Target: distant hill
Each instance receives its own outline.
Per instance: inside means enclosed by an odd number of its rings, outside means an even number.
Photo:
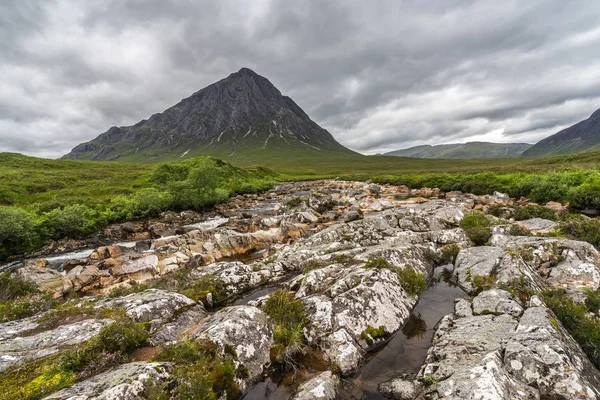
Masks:
[[[170,108],[132,126],[113,127],[90,142],[80,144],[64,157],[70,159],[142,161],[183,158],[201,155],[209,155],[231,160],[252,158],[258,160],[275,156],[281,156],[281,152],[303,156],[314,153],[320,156],[330,152],[356,154],[337,142],[331,134],[316,123],[290,98],[285,96],[267,79],[246,68],[242,68],[237,72],[197,92]]]
[[[591,150],[596,150],[600,149],[600,110],[597,110],[587,119],[576,124],[540,141],[531,148],[523,153],[523,156],[530,157],[535,157],[566,154]]]
[[[500,143],[478,142],[470,142],[463,144],[447,144],[431,146],[432,145],[422,145],[386,153],[383,155],[420,158],[457,159],[505,158],[511,158],[520,156],[523,152],[532,147],[532,144],[522,143]]]

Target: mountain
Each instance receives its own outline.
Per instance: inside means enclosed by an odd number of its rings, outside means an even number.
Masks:
[[[596,150],[600,149],[600,110],[596,110],[589,118],[559,132],[540,141],[531,148],[523,153],[523,156],[534,157],[556,155],[566,154],[590,150]]]
[[[242,68],[237,72],[191,95],[172,107],[132,126],[113,127],[90,142],[80,144],[62,158],[77,159],[137,161],[180,158],[201,155],[210,155],[227,159],[243,158],[260,159],[285,152],[289,155],[296,154],[335,152],[347,154],[356,154],[337,142],[331,134],[316,123],[290,98],[283,95],[270,81],[247,68]]]
[[[456,159],[483,158],[507,158],[518,157],[526,150],[532,147],[532,144],[520,143],[507,143],[469,142],[464,144],[447,144],[431,146],[432,145],[423,145],[385,153],[385,155],[420,158]]]

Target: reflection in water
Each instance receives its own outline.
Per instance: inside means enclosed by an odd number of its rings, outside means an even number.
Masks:
[[[425,334],[427,329],[427,325],[425,321],[421,317],[419,313],[412,313],[408,321],[402,329],[402,333],[406,336],[407,339],[414,339],[412,338],[422,339]]]
[[[403,329],[392,338],[387,345],[368,357],[360,371],[354,376],[342,382],[338,399],[354,399],[381,400],[385,399],[377,392],[377,385],[405,374],[412,377],[418,372],[426,357],[427,352],[430,346],[436,324],[445,315],[454,312],[454,300],[464,296],[464,292],[459,288],[445,281],[441,281],[428,289],[422,294],[415,308],[411,317]]]

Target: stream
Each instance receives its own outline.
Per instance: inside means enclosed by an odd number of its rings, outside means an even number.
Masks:
[[[382,400],[386,399],[376,390],[379,384],[404,375],[414,377],[422,366],[432,342],[432,338],[437,324],[444,316],[454,311],[454,300],[465,296],[464,292],[457,286],[445,280],[440,280],[427,288],[421,295],[409,319],[403,328],[394,335],[386,344],[367,355],[364,365],[356,374],[342,379],[338,392],[337,399],[344,400]],[[264,381],[260,382],[243,397],[244,400],[280,400],[289,399],[294,390],[290,383],[293,377],[291,373],[285,374],[273,372]],[[252,293],[248,296],[239,300],[235,304],[245,304],[249,301],[265,295],[278,287],[268,287]],[[302,372],[310,376],[318,372],[310,370]]]

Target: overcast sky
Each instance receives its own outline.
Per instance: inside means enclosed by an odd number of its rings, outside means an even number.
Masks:
[[[299,1],[95,0],[1,0],[0,5],[0,150],[56,158],[114,126],[129,125],[163,110],[196,91],[246,66],[271,80],[284,94],[291,96],[316,122],[330,131],[342,144],[360,152],[372,154],[422,144],[456,143],[477,140],[533,143],[585,118],[600,107],[600,1],[529,0],[359,1]]]

